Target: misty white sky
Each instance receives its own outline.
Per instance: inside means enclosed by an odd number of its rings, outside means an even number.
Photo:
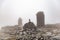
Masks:
[[[18,21],[18,19],[20,16],[23,20],[23,24],[29,21],[28,20],[28,19],[32,19],[30,20],[36,24],[36,13],[39,11],[44,11],[45,17],[45,24],[49,24],[60,23],[60,0],[0,0],[0,26],[12,25],[16,25]]]

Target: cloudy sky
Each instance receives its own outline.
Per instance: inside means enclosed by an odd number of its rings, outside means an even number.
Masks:
[[[28,20],[28,19],[32,19],[30,20],[36,24],[36,13],[39,11],[44,11],[45,17],[45,24],[49,24],[60,23],[60,0],[0,0],[0,26],[12,25],[16,25],[18,23],[18,19],[20,16],[23,20],[23,24],[24,24],[29,21]]]

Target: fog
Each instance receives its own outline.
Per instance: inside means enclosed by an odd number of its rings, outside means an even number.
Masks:
[[[60,23],[60,0],[0,0],[0,26],[12,25],[16,25],[18,21],[18,18],[21,17],[23,21],[23,25],[24,24],[29,21],[28,20],[28,19],[32,19],[30,20],[36,24],[36,13],[39,11],[44,11],[45,19],[45,24],[51,24]]]

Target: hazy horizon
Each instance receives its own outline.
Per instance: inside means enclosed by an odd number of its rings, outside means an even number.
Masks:
[[[37,21],[36,22],[37,18],[36,20],[36,15],[38,11],[43,11],[45,16],[45,24],[51,24],[60,23],[60,0],[0,0],[0,26],[12,25],[16,25],[18,22],[18,18],[21,17],[23,21],[23,25],[24,24],[28,22],[28,19],[32,19],[31,20],[35,25]]]

